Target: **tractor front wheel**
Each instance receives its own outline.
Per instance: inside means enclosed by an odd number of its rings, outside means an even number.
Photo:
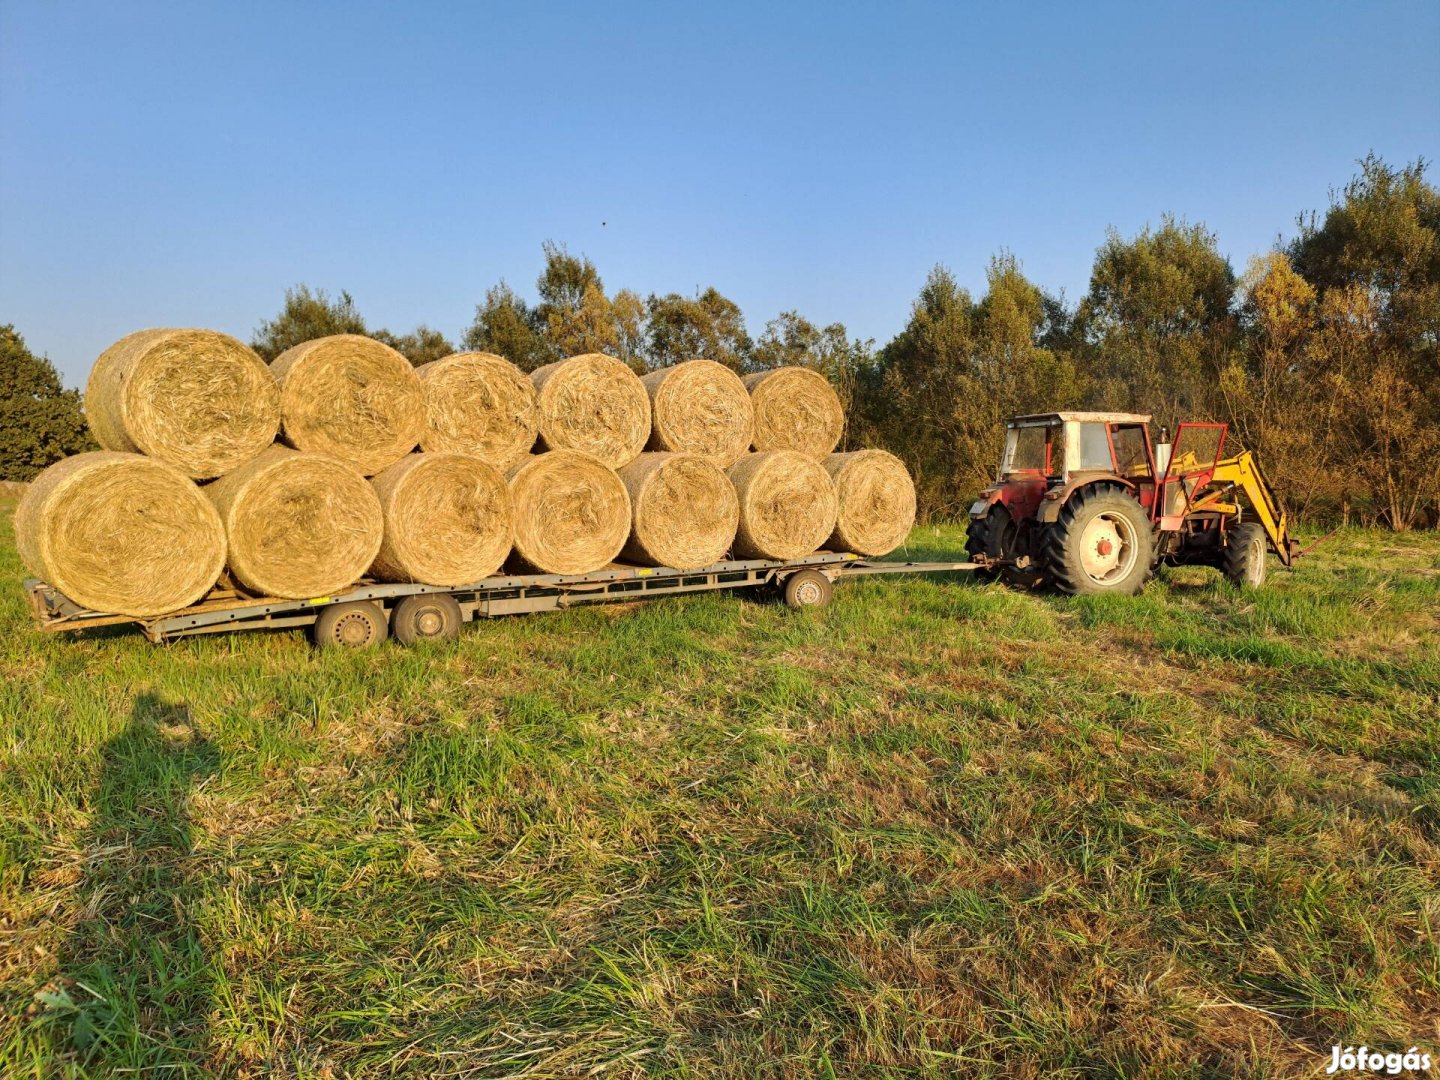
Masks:
[[[983,518],[972,518],[967,528],[967,552],[972,559],[981,554],[992,560],[1015,560],[1031,552],[1036,545],[1032,539],[1036,528],[1033,522],[1024,520],[1017,522],[1005,506],[995,503]],[[1024,569],[1013,565],[1005,565],[996,570],[975,571],[980,581],[990,581],[997,577],[1010,587],[1022,590],[1031,590],[1043,587],[1047,579],[1032,554]]]
[[[1262,525],[1252,522],[1239,524],[1229,530],[1222,556],[1222,569],[1226,578],[1242,589],[1257,589],[1263,584],[1266,574],[1267,535]]]
[[[1094,487],[1080,490],[1070,498],[1044,536],[1045,567],[1058,590],[1068,594],[1115,593],[1131,596],[1139,592],[1152,571],[1154,546],[1152,526],[1143,507],[1125,491],[1115,487]]]

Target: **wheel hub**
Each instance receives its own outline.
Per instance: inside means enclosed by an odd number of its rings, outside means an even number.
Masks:
[[[444,621],[440,613],[434,609],[427,609],[420,613],[416,620],[416,629],[422,636],[435,636],[442,630]]]
[[[1128,574],[1135,555],[1129,523],[1118,515],[1099,514],[1085,526],[1080,539],[1080,562],[1085,573],[1097,583]]]
[[[815,582],[807,580],[800,583],[795,592],[795,596],[799,603],[806,605],[812,605],[818,603],[820,599],[820,588]]]
[[[363,615],[355,614],[350,614],[339,620],[334,628],[337,640],[345,645],[354,647],[362,645],[368,641],[371,635],[371,627],[369,622]]]

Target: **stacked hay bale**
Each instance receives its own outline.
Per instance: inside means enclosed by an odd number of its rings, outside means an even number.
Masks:
[[[481,352],[455,354],[415,368],[424,389],[425,426],[420,438],[420,449],[426,452],[452,451],[473,454],[502,472],[519,463],[530,451],[536,441],[539,410],[535,384],[514,365],[498,355]]]
[[[594,353],[579,355],[538,368],[530,377],[537,392],[539,437],[544,450],[573,450],[588,454],[610,469],[622,468],[640,454],[649,439],[651,428],[650,398],[642,381],[626,365],[611,357]]]
[[[15,527],[18,549],[24,565],[75,603],[96,610],[142,617],[155,616],[196,603],[218,581],[226,557],[225,535],[219,515],[192,480],[173,465],[137,454],[94,450],[75,455],[47,468],[30,486],[16,509]]]
[[[652,428],[648,445],[651,450],[680,452],[700,455],[725,470],[748,450],[754,435],[754,411],[749,392],[739,377],[722,365],[708,360],[693,360],[649,373],[641,380],[650,398],[652,417]]]
[[[370,575],[381,581],[412,582],[441,586],[459,586],[479,581],[500,569],[512,545],[512,515],[509,491],[502,473],[475,454],[442,451],[412,454],[378,474],[371,482],[380,502],[384,523],[382,544],[370,567]]]
[[[386,344],[362,335],[342,334],[311,340],[283,352],[270,366],[280,389],[281,434],[286,444],[296,449],[327,455],[350,465],[366,476],[373,476],[409,453],[419,442],[426,425],[426,403],[422,383],[407,359]]]
[[[797,367],[784,367],[747,375],[744,381],[751,395],[754,411],[754,429],[753,446],[756,451],[792,450],[818,458],[833,452],[843,436],[845,417],[838,395],[825,377],[812,369]]]
[[[831,548],[869,556],[885,555],[902,545],[914,524],[916,509],[915,489],[904,464],[893,455],[883,450],[869,449],[849,453],[829,454],[823,463],[835,486],[837,506],[835,527],[827,543]]]
[[[627,560],[644,565],[667,566],[683,570],[699,569],[721,561],[734,540],[739,523],[740,509],[734,485],[717,464],[698,454],[659,452],[642,454],[618,473],[629,495],[631,514],[629,536],[622,553]]]
[[[584,574],[598,569],[612,562],[621,553],[631,530],[631,506],[627,489],[614,470],[592,455],[578,451],[558,449],[532,456],[509,470],[509,487],[513,506],[515,567],[518,571],[551,574]]]
[[[102,449],[147,455],[172,464],[194,480],[218,477],[252,459],[274,441],[280,420],[280,395],[273,377],[258,354],[232,337],[212,331],[189,329],[151,329],[130,334],[104,351],[93,366],[85,391],[85,416],[95,438]]]
[[[100,355],[86,387],[87,418],[104,451],[74,456],[42,473],[20,504],[16,526],[25,565],[80,605],[146,619],[193,604],[220,581],[253,594],[301,599],[342,593],[363,577],[453,588],[477,582],[508,564],[516,573],[587,574],[617,560],[693,571],[733,557],[790,561],[827,546],[873,557],[902,544],[915,516],[914,488],[901,462],[880,450],[835,453],[846,418],[826,378],[809,369],[785,368],[741,377],[709,360],[692,360],[639,377],[613,357],[585,353],[524,374],[499,355],[461,352],[415,369],[397,351],[369,337],[339,334],[296,345],[268,366],[240,341],[211,331],[162,329],[131,334]]]
[[[228,566],[237,583],[256,594],[296,599],[316,597],[340,591],[362,576],[374,560],[382,544],[383,518],[380,500],[366,479],[344,461],[326,455],[273,445],[252,461],[204,488],[224,522],[229,551]]]

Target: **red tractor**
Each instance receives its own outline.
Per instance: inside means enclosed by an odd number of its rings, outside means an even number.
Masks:
[[[1005,447],[997,481],[983,491],[970,510],[967,549],[972,558],[997,565],[997,574],[1013,585],[1030,588],[1052,586],[1067,594],[1137,593],[1159,564],[1215,566],[1241,587],[1257,588],[1265,578],[1267,551],[1273,551],[1287,567],[1299,553],[1297,543],[1289,537],[1286,518],[1250,451],[1222,458],[1228,425],[1216,423],[1180,423],[1173,445],[1162,427],[1159,444],[1151,446],[1149,414],[1062,412],[1015,417],[1007,421]]]

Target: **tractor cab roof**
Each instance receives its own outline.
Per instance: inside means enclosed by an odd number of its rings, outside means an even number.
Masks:
[[[1021,415],[1009,418],[1006,423],[1011,426],[1030,426],[1073,421],[1087,422],[1132,423],[1148,424],[1151,420],[1150,414],[1073,411]]]

